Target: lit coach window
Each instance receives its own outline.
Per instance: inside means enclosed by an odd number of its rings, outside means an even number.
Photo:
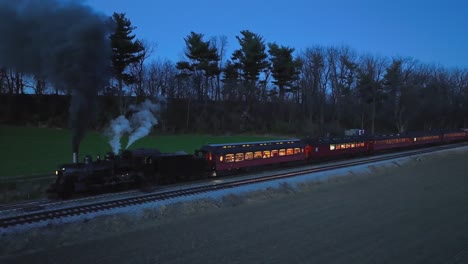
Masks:
[[[235,161],[234,154],[226,154],[225,157],[225,162],[233,162]]]

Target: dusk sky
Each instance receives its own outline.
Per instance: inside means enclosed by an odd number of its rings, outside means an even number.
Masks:
[[[238,0],[234,1],[210,0],[185,1],[181,0],[84,0],[95,10],[110,15],[114,12],[125,12],[136,28],[135,35],[155,45],[154,58],[168,59],[175,62],[182,59],[185,46],[184,39],[191,31],[204,34],[206,40],[213,36],[225,35],[228,39],[228,54],[239,47],[235,37],[242,30],[249,30],[262,36],[267,43],[272,42],[296,48],[297,52],[313,46],[348,46],[360,54],[367,53],[389,57],[397,56],[414,58],[421,62],[448,67],[468,68],[468,0],[358,0],[354,1],[340,0]]]

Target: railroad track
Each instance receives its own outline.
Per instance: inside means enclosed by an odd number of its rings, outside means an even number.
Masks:
[[[50,201],[47,199],[39,199],[41,200],[27,201],[17,203],[5,204],[0,205],[0,212],[7,211],[12,211],[19,210],[28,211],[40,209],[44,207],[44,205],[50,204]]]
[[[209,185],[187,188],[178,190],[174,190],[145,194],[133,197],[122,198],[109,201],[96,202],[85,205],[74,206],[60,209],[46,210],[39,212],[26,212],[21,215],[3,218],[0,218],[0,228],[6,228],[14,226],[28,224],[55,219],[59,219],[68,217],[81,215],[113,209],[133,206],[148,203],[156,202],[179,197],[188,196],[244,186],[246,185],[293,177],[301,175],[332,170],[382,161],[406,157],[428,153],[462,146],[466,146],[466,144],[460,144],[449,146],[441,146],[429,149],[418,150],[408,153],[391,154],[384,157],[372,157],[368,159],[356,161],[352,161],[338,164],[328,165],[291,172],[275,174],[258,178],[243,179]]]

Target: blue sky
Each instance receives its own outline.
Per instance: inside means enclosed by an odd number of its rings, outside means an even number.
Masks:
[[[421,62],[441,65],[449,68],[453,67],[468,68],[468,1],[456,0],[358,0],[354,1],[338,0],[234,0],[196,0],[84,0],[97,11],[110,15],[114,12],[124,12],[136,27],[135,35],[155,45],[154,57],[158,57],[176,62],[182,58],[185,44],[183,39],[192,31],[205,34],[206,38],[223,35],[228,36],[228,54],[239,47],[235,37],[242,30],[249,30],[262,36],[266,42],[276,42],[281,45],[293,47],[298,51],[315,46],[347,45],[361,54],[366,53],[390,57],[395,56],[411,57]]]

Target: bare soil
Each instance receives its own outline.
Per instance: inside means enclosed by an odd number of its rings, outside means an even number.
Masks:
[[[0,240],[0,262],[5,263],[426,263],[468,263],[468,152],[460,150],[412,159],[408,162],[394,163],[390,166],[378,167],[372,166],[368,172],[350,174],[345,177],[331,178],[325,182],[303,183],[297,189],[284,184],[283,188],[247,194],[243,196],[231,195],[219,200],[202,200],[162,207],[156,210],[148,210],[140,217],[124,216],[103,217],[69,225],[49,227],[31,231],[26,234],[15,234],[3,235]]]

